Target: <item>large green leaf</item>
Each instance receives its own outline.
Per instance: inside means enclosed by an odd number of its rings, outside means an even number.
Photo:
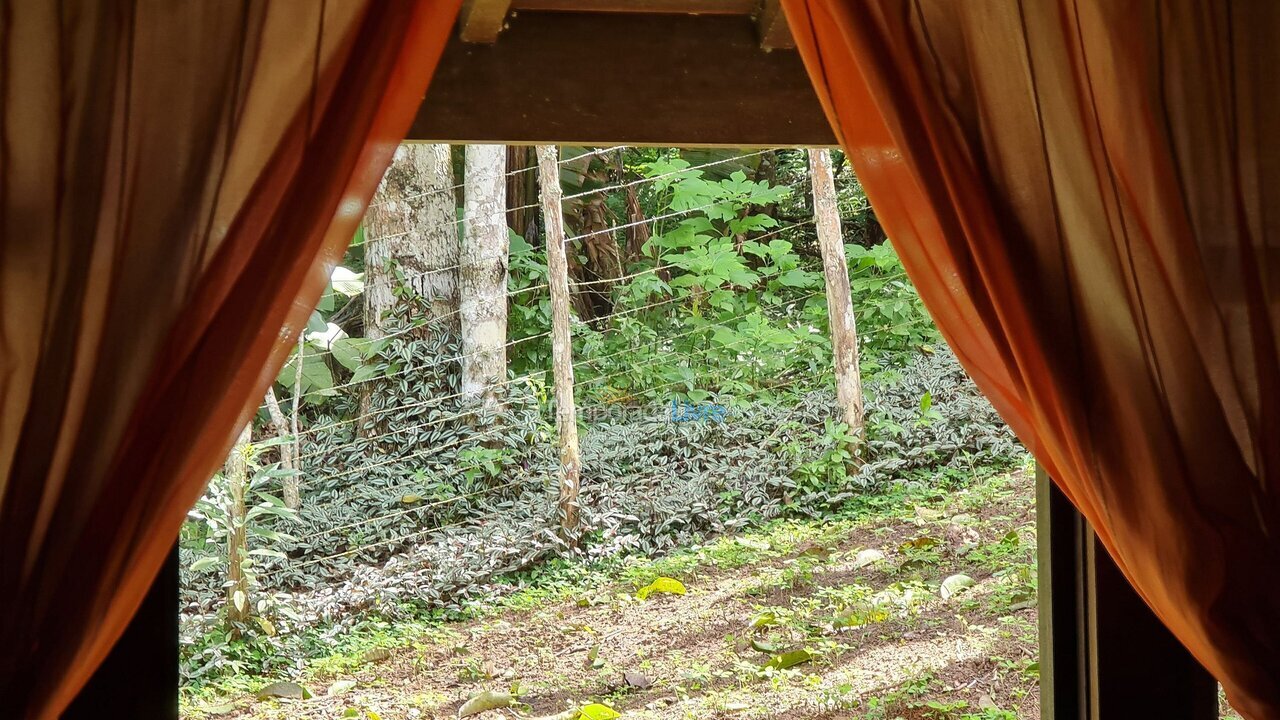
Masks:
[[[192,572],[199,572],[217,565],[221,559],[217,557],[210,556],[198,559],[189,566],[189,570]]]
[[[457,717],[462,718],[501,708],[509,707],[516,703],[516,697],[509,693],[487,690],[470,697],[458,710]]]
[[[661,593],[682,595],[686,594],[686,588],[681,582],[675,579],[667,577],[659,577],[648,585],[640,589],[637,593],[637,597],[643,600],[655,593]]]
[[[274,698],[297,699],[308,699],[313,696],[306,688],[296,683],[290,682],[274,682],[259,690],[256,696],[259,699]]]
[[[578,717],[581,720],[612,720],[622,717],[620,713],[612,708],[602,704],[597,703],[593,703],[582,707],[578,711]]]
[[[308,319],[307,330],[308,333],[323,333],[328,331],[328,324],[319,311],[313,311]]]
[[[372,342],[363,338],[353,338],[347,337],[335,340],[330,346],[330,350],[335,360],[348,370],[354,371],[362,365],[364,360],[367,356]]]
[[[813,653],[805,649],[798,649],[789,652],[774,656],[764,667],[780,670],[811,661],[814,657]]]
[[[327,398],[337,394],[333,387],[334,381],[323,354],[308,343],[305,347],[301,366],[303,399],[306,403],[315,404],[322,402]],[[293,388],[298,370],[298,355],[296,352],[285,365],[276,381],[290,389]]]
[[[818,284],[818,274],[798,269],[792,269],[782,274],[778,277],[778,281],[785,286],[796,288],[803,288],[812,287]]]

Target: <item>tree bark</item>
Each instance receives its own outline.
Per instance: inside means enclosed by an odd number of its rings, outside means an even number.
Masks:
[[[250,421],[242,431],[226,462],[224,470],[228,488],[228,551],[227,619],[229,623],[242,623],[249,619],[251,606],[248,581],[243,566],[247,554],[246,509],[245,496],[248,474],[247,446],[251,443],[252,422]]]
[[[282,480],[283,500],[288,508],[296,510],[301,507],[299,466],[296,459],[298,455],[294,444],[295,438],[291,436],[290,425],[282,411],[273,389],[269,387],[266,394],[265,401],[277,436],[280,440],[279,451],[281,468],[293,472]]]
[[[644,246],[649,242],[651,235],[649,225],[639,198],[638,186],[630,185],[625,190],[626,222],[628,226],[626,233],[627,240],[624,264],[638,261],[643,258]],[[625,177],[621,172],[618,177]]]
[[[406,143],[398,148],[365,217],[367,239],[365,246],[364,337],[376,340],[386,337],[395,311],[411,312],[418,306],[427,319],[450,335],[458,335],[458,277],[459,251],[455,189],[450,145]],[[359,435],[366,438],[377,434],[382,423],[373,421],[369,385],[361,387]],[[396,290],[401,284],[421,301],[408,303]]]
[[[525,146],[509,146],[507,153],[507,224],[511,230],[532,244],[536,233],[537,187],[536,160],[533,156],[533,148]]]
[[[565,224],[569,231],[580,239],[567,247],[570,276],[585,284],[574,287],[573,306],[583,320],[590,321],[606,318],[612,313],[612,291],[615,280],[623,275],[623,252],[615,236],[613,211],[608,207],[606,194],[601,190],[583,196],[580,191],[563,206]],[[582,190],[611,185],[618,163],[597,155],[586,157],[586,165],[582,167]],[[580,262],[575,246],[583,251],[585,262]]]
[[[855,439],[855,446],[851,450],[856,461],[860,463],[864,441],[864,410],[858,356],[856,324],[852,306],[850,285],[837,202],[836,191],[829,150],[808,150],[817,231],[823,263],[837,387],[837,399],[843,411],[844,420]]]
[[[562,195],[559,182],[558,153],[554,146],[538,146],[540,196],[544,218],[548,268],[548,279],[551,298],[554,393],[556,402],[556,422],[560,461],[560,487],[558,512],[562,538],[576,547],[579,533],[580,456],[578,442],[570,329],[570,296],[562,208]]]
[[[297,346],[298,358],[295,375],[292,399],[291,426],[293,438],[293,447],[294,457],[299,460],[297,469],[301,471],[302,444],[299,430],[300,414],[300,404],[302,393],[302,370],[305,357],[305,329],[299,335]]]
[[[496,412],[501,406],[500,391],[506,375],[507,300],[509,239],[506,221],[505,147],[500,145],[467,145],[465,151],[465,190],[463,234],[460,263],[460,297],[462,369],[462,397],[465,403],[481,406],[488,412]]]
[[[367,239],[365,249],[365,337],[377,339],[385,336],[390,314],[401,301],[394,292],[401,282],[424,301],[428,320],[440,322],[453,332],[457,332],[459,246],[452,165],[449,145],[409,143],[398,148],[365,217]]]

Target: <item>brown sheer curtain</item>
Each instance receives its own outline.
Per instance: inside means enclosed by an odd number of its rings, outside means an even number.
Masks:
[[[0,485],[0,698],[9,717],[56,718],[119,636],[171,546],[183,519],[283,360],[354,231],[373,190],[420,102],[457,11],[458,0],[237,2],[233,0],[169,2],[165,0],[29,2],[0,0]]]
[[[870,199],[943,333],[981,388],[1091,522],[1125,573],[1162,619],[1227,688],[1233,704],[1250,718],[1280,718],[1280,393],[1277,329],[1280,313],[1280,101],[1274,82],[1280,63],[1280,2],[1081,0],[954,2],[950,0],[784,0],[791,26],[821,97]]]

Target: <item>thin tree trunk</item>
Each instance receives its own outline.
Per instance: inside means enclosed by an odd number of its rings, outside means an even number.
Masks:
[[[247,553],[246,514],[245,492],[248,479],[247,447],[251,441],[252,422],[248,422],[242,431],[226,462],[224,469],[228,486],[229,503],[228,512],[228,552],[227,619],[229,623],[243,623],[248,619],[250,607],[249,587],[243,566]]]
[[[558,512],[562,537],[573,546],[577,544],[579,524],[580,459],[578,443],[570,330],[568,270],[562,210],[562,195],[559,182],[557,149],[553,146],[538,146],[538,155],[540,195],[544,219],[552,318],[552,337],[554,392],[556,404],[556,423],[561,467]]]
[[[864,410],[858,356],[856,324],[852,306],[848,269],[843,243],[836,192],[829,151],[812,149],[808,151],[811,170],[812,185],[817,231],[823,263],[837,386],[837,399],[843,411],[844,419],[856,441],[852,453],[856,462],[860,463],[864,441]]]
[[[279,446],[280,462],[281,468],[293,473],[284,477],[282,482],[284,502],[288,508],[296,510],[301,507],[299,468],[296,461],[297,455],[293,437],[291,437],[290,425],[282,411],[273,389],[268,387],[265,400],[275,430],[280,442]]]
[[[507,300],[509,238],[506,220],[505,147],[500,145],[468,145],[465,149],[465,206],[459,278],[460,288],[462,371],[461,393],[465,403],[482,406],[488,412],[496,412],[501,406],[499,389],[506,376]]]
[[[302,395],[302,371],[305,358],[305,330],[299,334],[297,349],[298,357],[294,382],[293,394],[291,401],[291,427],[293,438],[294,457],[299,459],[298,468],[300,473],[302,452],[301,437],[299,431],[300,403]]]

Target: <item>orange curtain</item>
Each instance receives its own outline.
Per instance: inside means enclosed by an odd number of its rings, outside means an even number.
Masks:
[[[1280,718],[1280,354],[1276,348],[1280,305],[1280,100],[1273,81],[1280,63],[1280,3],[1207,0],[1013,0],[989,3],[942,0],[783,0],[786,12],[811,76],[866,192],[939,327],[977,383],[1091,523],[1126,575],[1159,616],[1225,686],[1233,705],[1249,718]]]
[[[0,698],[9,717],[57,718],[122,632],[172,545],[183,519],[276,373],[356,228],[371,194],[421,101],[456,14],[459,0],[169,2],[165,0],[32,2],[0,0],[0,649]]]

